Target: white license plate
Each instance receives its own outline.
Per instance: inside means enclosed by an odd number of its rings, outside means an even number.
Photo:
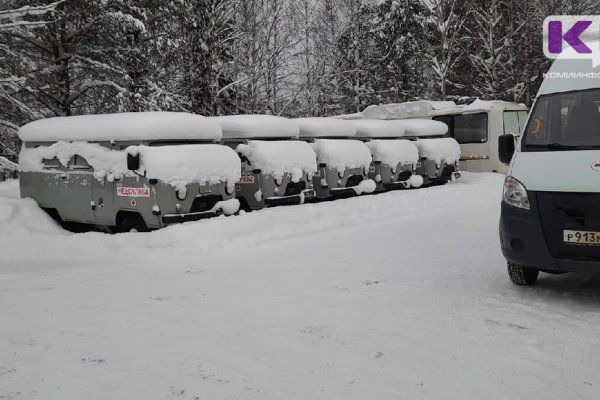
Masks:
[[[576,244],[588,245],[595,246],[600,246],[600,232],[589,231],[585,231],[563,230],[563,239],[565,243]]]

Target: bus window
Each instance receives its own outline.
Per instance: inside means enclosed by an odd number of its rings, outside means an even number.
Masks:
[[[456,115],[454,116],[452,136],[461,144],[472,143],[485,143],[488,139],[488,117],[487,113],[478,113],[476,114],[472,114]]]

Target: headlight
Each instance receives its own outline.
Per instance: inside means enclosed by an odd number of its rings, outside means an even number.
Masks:
[[[503,194],[503,201],[507,204],[520,209],[530,210],[530,205],[526,189],[522,183],[512,177],[508,176],[505,180]]]
[[[185,188],[181,188],[183,189],[178,189],[176,192],[177,199],[178,199],[181,201],[185,200],[185,199],[187,196],[187,189]]]

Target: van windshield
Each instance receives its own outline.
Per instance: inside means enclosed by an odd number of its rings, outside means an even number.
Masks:
[[[570,150],[582,150],[600,148],[600,89],[570,92],[543,96],[538,99],[532,113],[525,131],[523,142],[523,151],[547,151]]]

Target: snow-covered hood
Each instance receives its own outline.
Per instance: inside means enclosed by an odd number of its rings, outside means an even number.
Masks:
[[[317,155],[318,162],[327,164],[328,167],[336,169],[342,173],[345,169],[360,168],[368,168],[372,161],[371,152],[364,142],[355,140],[319,139],[312,143],[313,148]]]
[[[434,139],[421,139],[416,141],[415,143],[418,149],[420,157],[424,157],[433,160],[438,164],[443,161],[448,164],[453,164],[460,159],[461,151],[459,143],[454,138],[438,138]]]
[[[292,181],[298,181],[303,174],[308,174],[312,176],[317,170],[316,155],[308,143],[301,141],[294,140],[266,141],[254,141],[249,141],[248,144],[241,144],[237,146],[236,150],[248,159],[253,169],[260,169],[262,173],[273,176],[278,179],[282,178],[284,174],[288,173],[292,175]]]
[[[395,167],[399,164],[416,164],[419,156],[417,147],[413,142],[406,140],[375,140],[366,143],[371,151],[374,161],[380,162],[391,167]]]
[[[600,192],[600,150],[591,150],[587,151],[559,151],[537,152],[518,152],[514,158],[509,174],[521,182],[528,190],[537,191],[576,192]]]
[[[24,172],[40,172],[51,173],[56,171],[44,169],[43,160],[56,158],[65,168],[73,156],[78,155],[84,158],[94,171],[94,177],[99,180],[118,178],[125,176],[135,176],[132,171],[127,170],[127,153],[140,155],[141,164],[140,169],[145,170],[148,177],[157,179],[177,187],[181,187],[193,182],[215,184],[221,182],[228,182],[232,184],[239,180],[241,167],[239,158],[233,150],[225,146],[213,144],[185,145],[152,147],[144,146],[130,146],[125,151],[119,150],[112,150],[95,143],[79,142],[70,143],[61,141],[49,146],[41,146],[34,148],[22,148],[19,158],[20,170]]]

